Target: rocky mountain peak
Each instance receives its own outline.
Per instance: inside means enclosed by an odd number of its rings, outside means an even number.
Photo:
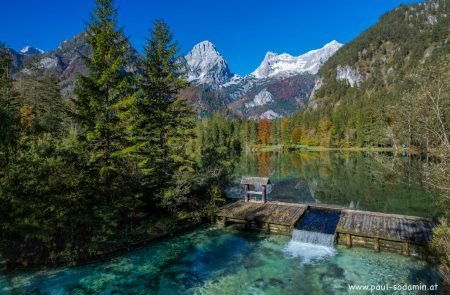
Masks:
[[[323,63],[324,64],[342,45],[344,45],[334,40],[322,47],[322,48],[310,51],[302,55],[296,57],[286,53],[280,54],[279,55],[272,52],[267,52],[264,59],[261,64],[251,75],[256,78],[259,79],[275,77],[281,77],[283,78],[302,73],[316,74]]]
[[[194,46],[190,52],[185,57],[189,70],[187,80],[196,84],[209,84],[212,86],[219,86],[230,81],[233,76],[230,71],[227,63],[221,54],[217,50],[214,44],[209,41],[202,41]]]
[[[28,45],[29,46],[26,46],[20,50],[20,53],[26,55],[36,55],[45,53],[45,51],[41,49]]]

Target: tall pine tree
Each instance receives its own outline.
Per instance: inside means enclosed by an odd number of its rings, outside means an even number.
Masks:
[[[143,61],[142,76],[138,83],[142,93],[136,99],[133,107],[129,113],[131,118],[130,128],[131,132],[130,140],[131,146],[125,149],[139,158],[139,166],[143,174],[142,183],[147,194],[151,194],[150,198],[156,196],[163,198],[169,186],[173,186],[176,181],[172,178],[178,172],[191,170],[192,163],[186,152],[186,146],[193,136],[194,120],[191,110],[184,99],[178,96],[179,91],[186,87],[187,83],[183,80],[185,73],[185,66],[178,54],[179,49],[167,24],[160,20],[155,22],[144,50],[145,56]]]
[[[89,71],[87,76],[79,76],[75,90],[77,98],[75,102],[76,106],[76,117],[81,129],[79,136],[81,142],[85,144],[87,149],[90,153],[90,171],[99,172],[98,187],[106,202],[111,201],[114,190],[121,185],[113,180],[118,174],[117,159],[114,155],[121,147],[121,139],[123,135],[118,113],[118,104],[128,97],[130,90],[129,77],[124,69],[127,63],[126,53],[129,45],[121,29],[117,29],[117,11],[114,7],[113,0],[98,0],[86,33],[87,43],[91,46],[92,52],[90,57],[85,56],[84,60]]]
[[[5,163],[0,163],[1,164],[7,163],[11,152],[15,144],[16,136],[17,135],[16,131],[17,108],[14,97],[15,97],[12,85],[12,80],[10,76],[10,65],[12,60],[9,51],[4,44],[0,43],[0,154],[4,154],[0,157],[5,160]]]

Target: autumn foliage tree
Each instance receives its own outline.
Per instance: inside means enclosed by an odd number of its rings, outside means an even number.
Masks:
[[[335,129],[334,125],[329,116],[324,116],[319,123],[319,128],[318,133],[319,131],[318,137],[319,135],[319,142],[320,146],[324,146],[326,147],[330,145],[331,138],[334,133]]]
[[[302,132],[301,128],[297,127],[293,129],[291,133],[291,142],[294,144],[300,144],[301,142]]]
[[[271,144],[271,137],[272,121],[266,118],[264,118],[260,120],[258,124],[258,141],[262,144],[266,145]]]

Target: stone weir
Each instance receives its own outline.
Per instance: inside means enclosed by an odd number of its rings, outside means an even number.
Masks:
[[[394,252],[405,255],[419,255],[425,253],[432,236],[432,230],[435,224],[431,219],[417,217],[347,209],[343,207],[323,204],[300,204],[277,202],[250,202],[238,201],[222,207],[216,215],[216,222],[225,225],[232,225],[241,229],[252,230],[291,235],[309,210],[335,211],[340,213],[339,221],[334,233],[334,243],[344,245],[348,247],[363,247],[372,249],[376,251],[383,251]]]

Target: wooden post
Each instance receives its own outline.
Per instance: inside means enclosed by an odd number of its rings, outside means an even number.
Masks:
[[[403,245],[402,254],[406,256],[409,256],[409,244],[408,242],[404,242]]]
[[[245,184],[245,202],[249,202],[249,192],[248,194],[249,188],[249,184]]]
[[[379,239],[377,236],[375,239],[374,237],[374,249],[376,252],[380,252],[380,248]]]
[[[267,202],[266,195],[267,190],[266,189],[266,185],[264,185],[262,186],[263,190],[262,195],[262,199],[263,203],[266,203]]]
[[[346,242],[347,248],[351,248],[352,246],[352,241],[351,234],[349,233],[347,234],[346,235]]]

